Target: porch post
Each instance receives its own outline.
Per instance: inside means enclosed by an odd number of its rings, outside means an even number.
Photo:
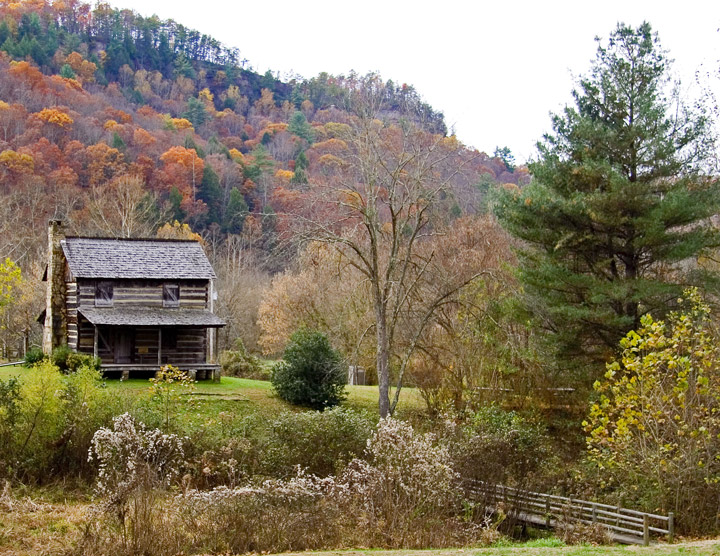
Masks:
[[[96,359],[98,357],[99,347],[98,348],[99,340],[99,333],[98,326],[94,324],[94,340],[93,351],[93,355]]]
[[[161,352],[162,336],[162,328],[158,327],[158,358],[157,362],[159,367],[162,367],[162,356]]]
[[[211,327],[207,329],[207,337],[208,343],[206,356],[207,358],[207,363],[215,363],[216,333],[216,329]],[[214,314],[215,304],[215,289],[214,280],[209,281],[209,311]]]

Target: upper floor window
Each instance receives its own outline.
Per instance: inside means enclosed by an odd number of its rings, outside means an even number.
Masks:
[[[163,307],[179,307],[180,302],[179,295],[179,284],[163,284]]]
[[[95,306],[104,307],[113,307],[113,284],[110,282],[97,282],[95,289]]]

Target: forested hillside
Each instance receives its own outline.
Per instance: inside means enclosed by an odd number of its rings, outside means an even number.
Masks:
[[[289,219],[303,213],[315,188],[337,178],[353,156],[346,135],[359,113],[350,100],[353,92],[370,85],[382,91],[376,116],[387,124],[417,125],[431,136],[447,134],[442,114],[426,104],[412,86],[383,82],[377,76],[321,76],[282,82],[269,73],[257,75],[239,51],[172,20],[165,21],[101,4],[96,6],[72,1],[0,2],[0,257],[19,264],[27,281],[39,276],[43,264],[46,222],[51,216],[64,219],[70,233],[86,235],[151,236],[166,222],[186,223],[203,237],[223,283],[238,283],[238,264],[253,273],[279,272],[291,263],[296,247]],[[526,179],[525,169],[515,170],[501,160],[455,145],[463,171],[453,171],[442,206],[445,221],[485,210],[485,196],[494,183],[519,183]],[[30,329],[36,302],[19,326],[12,327],[20,336],[5,339],[13,347]],[[254,344],[253,334],[246,332],[245,341]],[[239,332],[232,326],[229,338]]]

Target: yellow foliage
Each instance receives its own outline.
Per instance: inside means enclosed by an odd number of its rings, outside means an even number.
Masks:
[[[32,156],[27,154],[21,154],[12,150],[6,150],[0,153],[0,167],[3,167],[12,172],[18,174],[32,174],[34,170],[34,160]]]
[[[214,100],[214,96],[210,91],[208,88],[203,88],[198,94],[198,99],[202,101],[207,105],[212,104]]]
[[[450,150],[457,150],[462,146],[455,135],[450,136],[446,137],[441,140],[442,145]]]
[[[39,119],[48,123],[56,125],[62,128],[67,128],[75,122],[68,114],[56,109],[47,108],[35,114]]]
[[[346,165],[346,162],[338,157],[331,154],[325,154],[318,159],[318,164],[326,166],[335,167],[342,167]]]
[[[312,148],[319,150],[324,150],[332,152],[341,152],[347,150],[348,146],[346,142],[340,139],[336,138],[333,138],[314,144]]]
[[[245,159],[244,155],[238,150],[234,148],[229,150],[229,152],[231,156],[234,161],[239,163],[243,163]]]
[[[288,182],[293,178],[295,174],[291,171],[289,170],[278,169],[275,174],[275,177],[283,181]]]
[[[194,240],[203,244],[204,242],[201,236],[197,233],[193,232],[189,225],[175,220],[172,224],[169,222],[165,223],[161,228],[159,228],[156,234],[158,238],[167,239],[177,239]]]
[[[111,130],[117,126],[119,125],[117,121],[110,119],[111,120],[107,120],[103,126],[104,130]]]
[[[184,118],[171,118],[171,122],[173,126],[176,130],[180,131],[188,129],[193,129],[192,123],[188,120]]]
[[[332,137],[347,138],[352,130],[349,125],[342,123],[332,122],[328,122],[323,126],[328,135]]]

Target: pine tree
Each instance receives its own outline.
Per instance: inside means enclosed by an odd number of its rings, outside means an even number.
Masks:
[[[225,209],[222,227],[223,232],[234,234],[238,234],[242,232],[244,221],[248,213],[248,206],[243,196],[237,188],[233,187],[230,194],[228,203]]]
[[[712,138],[705,114],[686,108],[672,89],[669,77],[670,61],[646,22],[636,29],[620,24],[610,36],[607,46],[599,45],[590,74],[579,80],[579,88],[573,92],[575,105],[552,117],[553,130],[538,146],[540,158],[529,166],[534,182],[521,193],[506,191],[500,195],[495,210],[506,229],[525,242],[520,254],[521,276],[537,315],[541,316],[562,361],[580,364],[579,356],[591,356],[591,361],[605,358],[629,330],[639,327],[641,316],[649,312],[662,316],[688,284],[709,285],[709,276],[700,274],[694,261],[703,250],[720,245],[719,233],[709,225],[709,217],[718,212],[720,201],[718,181],[703,174],[712,150]]]
[[[314,130],[307,120],[303,112],[296,111],[291,118],[288,127],[288,131],[292,134],[304,139],[308,144],[312,144],[314,140]]]
[[[219,223],[220,219],[222,199],[222,190],[220,186],[220,181],[216,173],[207,163],[204,167],[202,180],[198,197],[207,204],[208,208],[207,219],[207,223]]]

